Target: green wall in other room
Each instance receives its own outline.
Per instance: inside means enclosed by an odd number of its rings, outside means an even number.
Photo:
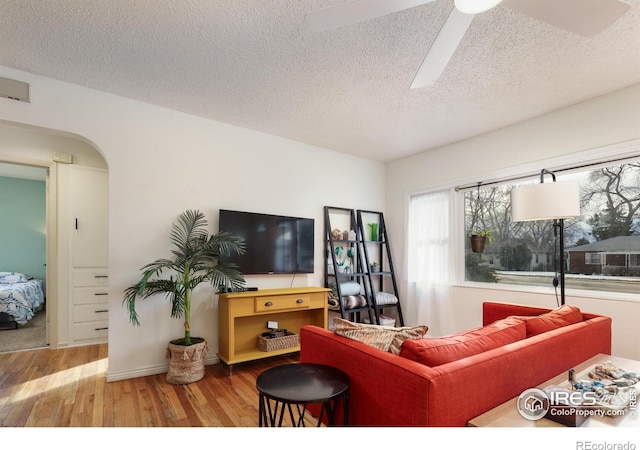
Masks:
[[[46,187],[44,181],[31,180],[5,177],[0,177],[0,271],[8,271],[24,273],[40,279],[45,279],[46,247]]]

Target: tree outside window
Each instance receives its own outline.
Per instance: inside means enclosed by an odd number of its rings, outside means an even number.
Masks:
[[[464,192],[464,217],[466,237],[476,230],[492,230],[493,242],[487,245],[483,253],[472,253],[469,238],[465,239],[465,280],[470,281],[509,284],[550,286],[561,264],[565,264],[566,288],[640,293],[640,268],[636,263],[640,258],[640,162],[633,162],[557,177],[558,181],[572,179],[580,181],[582,217],[565,220],[565,256],[558,255],[558,242],[552,221],[510,222],[510,191],[516,184],[500,184],[480,187]]]

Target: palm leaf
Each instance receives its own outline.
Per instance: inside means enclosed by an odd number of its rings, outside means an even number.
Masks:
[[[207,222],[203,213],[199,211],[187,210],[181,214],[173,225],[170,232],[170,241],[173,245],[171,252],[172,258],[162,258],[141,267],[142,274],[138,282],[124,290],[123,304],[128,310],[131,324],[140,325],[140,319],[135,309],[136,300],[159,296],[170,299],[171,307],[171,316],[178,318],[185,316],[185,341],[190,337],[190,311],[191,293],[199,284],[207,282],[216,288],[221,285],[237,290],[243,287],[245,282],[244,278],[235,265],[220,263],[219,256],[228,256],[234,253],[243,254],[245,250],[243,239],[224,231],[210,236],[206,229]],[[170,272],[168,278],[162,278],[166,270]]]

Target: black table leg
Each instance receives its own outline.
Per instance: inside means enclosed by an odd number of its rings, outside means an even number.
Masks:
[[[265,424],[266,422],[266,414],[264,402],[265,402],[265,398],[263,394],[259,394],[259,427],[263,427],[263,420]]]

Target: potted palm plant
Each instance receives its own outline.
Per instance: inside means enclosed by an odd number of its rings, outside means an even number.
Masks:
[[[481,253],[484,251],[485,245],[488,242],[490,245],[493,241],[493,230],[486,230],[482,231],[478,230],[473,230],[470,237],[472,251],[476,253]]]
[[[168,353],[170,360],[167,381],[173,384],[183,384],[197,381],[204,376],[204,360],[208,349],[205,338],[191,336],[190,322],[192,293],[194,288],[200,284],[207,282],[216,288],[222,285],[233,291],[244,286],[244,278],[234,265],[218,261],[220,257],[228,256],[234,253],[243,254],[245,249],[243,239],[224,231],[210,236],[206,229],[207,222],[203,213],[199,211],[187,210],[180,215],[170,231],[170,240],[174,247],[171,258],[158,259],[142,267],[142,275],[139,281],[126,289],[123,304],[128,308],[131,324],[140,326],[140,320],[135,308],[137,299],[168,297],[171,303],[171,316],[175,318],[184,318],[184,337],[169,342]]]

